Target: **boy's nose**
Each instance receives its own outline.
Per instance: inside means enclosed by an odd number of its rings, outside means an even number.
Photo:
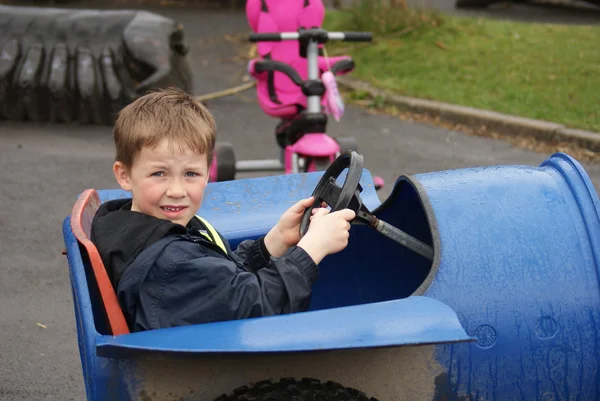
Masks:
[[[184,187],[181,182],[173,181],[169,187],[168,187],[166,195],[170,197],[177,198],[185,197],[186,192]]]

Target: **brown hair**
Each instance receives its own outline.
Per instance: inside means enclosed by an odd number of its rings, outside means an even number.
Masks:
[[[158,145],[162,139],[167,139],[170,146],[177,145],[183,150],[187,148],[200,154],[206,154],[209,167],[212,160],[215,143],[216,125],[214,118],[202,103],[187,93],[177,88],[170,87],[149,93],[137,99],[122,109],[115,123],[113,133],[116,149],[116,160],[121,162],[129,169],[133,164],[135,158],[144,147],[153,147]]]

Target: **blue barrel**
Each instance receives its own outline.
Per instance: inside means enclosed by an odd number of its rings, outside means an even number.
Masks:
[[[347,249],[323,260],[308,313],[196,325],[114,336],[104,330],[93,282],[90,286],[85,261],[65,219],[64,230],[72,284],[82,364],[89,400],[143,400],[157,392],[171,394],[164,399],[211,400],[242,386],[278,377],[313,377],[324,382],[332,380],[383,401],[597,400],[600,386],[600,288],[597,271],[600,264],[600,202],[590,180],[578,161],[558,152],[537,167],[510,165],[454,170],[399,177],[389,197],[380,203],[367,170],[362,176],[363,200],[376,216],[434,247],[433,263],[365,226],[353,225]],[[291,204],[311,193],[322,172],[261,178],[209,184],[200,212],[236,246],[242,239],[263,236]],[[128,195],[121,191],[99,191],[102,201]],[[177,356],[183,353],[190,357],[184,364]]]
[[[477,342],[436,345],[436,356],[446,372],[436,377],[436,400],[600,400],[600,296],[598,274],[600,263],[600,202],[588,176],[580,164],[568,155],[556,153],[537,167],[514,165],[462,169],[399,177],[389,198],[374,210],[374,214],[434,247],[435,257],[433,263],[401,247],[367,227],[353,226],[350,245],[346,250],[327,259],[323,264],[313,303],[315,309],[383,301],[419,295],[439,300],[454,309],[467,334],[476,338]]]

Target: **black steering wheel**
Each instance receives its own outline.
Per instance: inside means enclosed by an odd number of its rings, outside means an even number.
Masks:
[[[354,151],[345,151],[328,167],[311,195],[315,198],[313,204],[305,210],[300,227],[300,233],[303,237],[308,230],[313,209],[321,206],[324,201],[331,208],[330,212],[338,211],[346,208],[350,208],[356,212],[361,206],[360,195],[362,188],[359,183],[363,169],[363,156]],[[344,183],[341,188],[335,181],[346,168],[348,168],[348,172]]]
[[[432,261],[434,257],[434,250],[431,246],[376,217],[363,205],[360,195],[362,188],[359,183],[362,175],[363,165],[363,157],[354,151],[346,151],[335,160],[324,173],[312,194],[315,198],[313,204],[304,211],[300,227],[300,235],[304,236],[308,231],[313,208],[320,207],[324,203],[331,207],[331,213],[347,208],[353,210],[357,216],[350,223],[364,224],[378,231],[383,235],[408,248],[414,252]],[[348,172],[342,188],[336,182],[337,178],[348,167]]]

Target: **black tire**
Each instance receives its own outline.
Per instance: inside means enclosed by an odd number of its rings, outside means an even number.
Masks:
[[[0,66],[0,119],[26,121],[112,125],[120,109],[148,91],[174,86],[190,93],[193,83],[182,26],[175,21],[151,12],[128,10],[102,10],[34,7],[36,12],[31,11],[32,7],[17,7],[0,5],[0,25],[4,31],[0,38],[0,52],[2,59]]]
[[[336,139],[341,148],[341,152],[349,151],[353,151],[358,152],[358,146],[356,141],[355,138],[351,137],[342,137]]]
[[[297,381],[292,378],[283,378],[278,382],[274,382],[267,380],[256,383],[253,387],[244,386],[234,390],[231,394],[221,396],[214,401],[378,401],[374,398],[370,398],[362,392],[351,388],[345,387],[338,383],[329,381],[323,384],[319,380],[307,378]]]
[[[217,158],[217,182],[226,181],[230,181],[235,179],[236,171],[236,161],[234,151],[232,144],[225,142],[217,142],[215,146],[215,155]]]

